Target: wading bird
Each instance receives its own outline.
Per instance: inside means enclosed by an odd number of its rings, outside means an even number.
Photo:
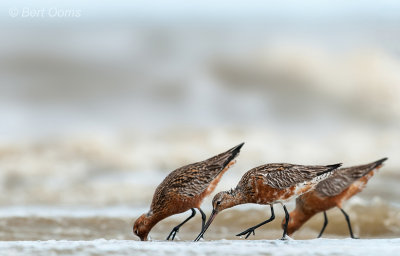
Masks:
[[[374,174],[375,170],[379,169],[387,158],[383,158],[373,163],[345,168],[341,168],[336,171],[328,178],[318,184],[314,190],[304,194],[296,199],[296,208],[290,214],[290,220],[287,229],[288,235],[292,234],[296,231],[307,221],[316,214],[320,212],[324,212],[324,224],[317,238],[321,237],[328,223],[326,211],[334,207],[338,207],[345,217],[351,237],[355,238],[352,230],[349,216],[342,208],[342,204],[347,200],[356,194],[362,191],[368,181]],[[282,226],[285,227],[286,223],[284,219]]]
[[[149,212],[142,215],[134,222],[133,231],[142,241],[147,241],[150,230],[160,221],[172,215],[191,210],[191,215],[180,224],[173,228],[167,238],[173,240],[182,225],[196,215],[195,208],[199,210],[202,216],[202,229],[204,226],[206,216],[200,207],[203,200],[206,196],[213,192],[219,181],[223,175],[235,162],[235,157],[237,157],[244,143],[243,143],[223,153],[203,161],[187,165],[177,169],[170,173],[156,189],[152,201]]]
[[[237,235],[238,236],[246,235],[246,239],[251,233],[255,234],[255,229],[275,219],[273,204],[277,203],[281,203],[285,212],[285,219],[289,220],[289,215],[285,205],[283,203],[313,189],[318,182],[330,176],[331,172],[342,165],[338,164],[323,166],[312,166],[298,165],[283,163],[277,164],[267,164],[252,169],[245,173],[234,190],[220,192],[214,196],[212,204],[213,210],[209,219],[199,235],[195,240],[196,242],[201,238],[216,216],[221,211],[241,204],[252,203],[266,205],[270,205],[271,213],[271,217],[267,220],[257,225],[252,227]],[[282,239],[286,239],[286,226],[283,233]]]

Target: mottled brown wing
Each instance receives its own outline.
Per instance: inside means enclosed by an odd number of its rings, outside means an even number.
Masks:
[[[201,194],[216,177],[223,169],[224,167],[217,165],[207,165],[203,163],[199,163],[186,167],[183,169],[179,169],[175,172],[171,173],[173,177],[168,178],[158,187],[162,187],[165,192],[172,192],[177,193],[181,195],[190,197],[195,196]]]
[[[353,183],[356,179],[354,179],[344,173],[342,173],[346,171],[350,168],[344,168],[337,171],[338,172],[327,179],[318,183],[315,189],[316,192],[320,195],[326,197],[334,196],[339,194]]]
[[[313,180],[315,178],[338,168],[340,164],[324,166],[313,166],[297,165],[291,164],[284,163],[280,164],[269,164],[257,167],[253,169],[248,172],[247,179],[251,176],[256,179],[262,179],[264,183],[274,188],[283,189],[288,188],[301,183]]]
[[[357,180],[364,176],[376,168],[381,166],[383,162],[387,160],[387,158],[383,158],[375,162],[364,165],[355,166],[346,168],[341,168],[336,171],[332,176],[322,181],[316,186],[315,191],[322,196],[331,197],[329,196],[334,196],[339,194],[347,188],[353,183]]]
[[[201,162],[190,164],[177,169],[170,173],[157,188],[154,195],[152,203],[152,207],[158,205],[163,205],[162,202],[163,201],[170,196],[175,195],[179,195],[189,197],[200,195],[230,162],[238,155],[243,144],[243,143],[225,152]]]
[[[384,158],[368,164],[355,166],[347,168],[342,168],[347,170],[343,171],[345,174],[353,179],[358,179],[364,176],[370,172],[371,171],[381,166],[387,159],[388,158]]]

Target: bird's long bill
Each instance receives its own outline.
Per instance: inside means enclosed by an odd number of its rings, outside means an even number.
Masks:
[[[200,233],[196,238],[194,241],[196,242],[200,240],[200,239],[206,231],[216,216],[218,212],[214,210],[213,210],[209,218],[209,219]]]

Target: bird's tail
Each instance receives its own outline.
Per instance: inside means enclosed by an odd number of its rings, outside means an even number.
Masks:
[[[361,177],[366,175],[372,171],[376,169],[381,167],[383,164],[388,158],[384,157],[386,158],[383,158],[374,162],[368,164],[350,167],[347,169],[349,169],[348,172],[350,172],[353,178],[361,178]]]
[[[227,151],[227,152],[225,153],[229,155],[227,159],[223,165],[225,166],[227,165],[234,159],[239,155],[241,149],[244,144],[244,142],[240,144]]]
[[[239,155],[241,149],[244,144],[245,143],[242,143],[232,148],[227,151],[220,154],[210,159],[208,159],[215,164],[224,168],[233,160]]]
[[[369,165],[372,165],[372,169],[380,168],[387,159],[388,161],[388,158],[386,157],[384,158],[383,158],[372,163]]]
[[[376,169],[381,167],[383,164],[388,158],[383,158],[374,162],[362,165],[353,166],[344,168],[340,168],[338,171],[341,173],[345,173],[347,177],[354,179],[352,180],[356,180],[366,175],[372,171]]]
[[[314,184],[314,186],[318,183],[330,177],[335,173],[334,171],[338,169],[342,164],[343,163],[339,163],[337,164],[322,166],[323,167],[316,175],[311,181],[312,184]]]
[[[337,169],[342,166],[342,163],[337,163],[339,164],[326,165],[325,167],[327,168],[323,170],[316,175],[319,176],[333,171]]]

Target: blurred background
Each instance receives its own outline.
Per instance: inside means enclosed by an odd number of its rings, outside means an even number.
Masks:
[[[0,3],[0,220],[1,240],[47,239],[90,239],[96,237],[134,239],[131,230],[134,219],[148,209],[155,188],[169,172],[183,165],[208,158],[242,142],[246,142],[236,165],[224,176],[215,192],[234,187],[244,172],[253,167],[269,162],[288,162],[300,164],[331,164],[342,162],[347,166],[368,163],[387,156],[389,160],[363,192],[350,201],[345,208],[350,212],[357,234],[364,237],[390,237],[400,235],[399,145],[400,137],[400,4],[395,1],[267,1],[193,1],[168,0],[161,3],[153,1],[115,1],[111,3],[75,0],[62,3],[57,1],[6,1]],[[269,217],[268,207],[241,206],[221,215],[209,232],[208,238],[233,238],[231,234]],[[332,219],[326,233],[335,236],[347,236],[346,223],[338,210],[332,210]],[[187,217],[183,213],[163,221],[152,232],[155,239],[164,239],[172,227]],[[297,238],[311,238],[318,234],[323,218],[312,219]],[[258,239],[280,237],[280,220],[258,233]],[[201,224],[198,215],[180,235],[185,239],[193,239]],[[211,210],[211,196],[203,204],[208,215]],[[238,227],[226,226],[233,220],[238,222]],[[249,207],[254,216],[245,218]],[[278,208],[278,220],[284,215]]]

